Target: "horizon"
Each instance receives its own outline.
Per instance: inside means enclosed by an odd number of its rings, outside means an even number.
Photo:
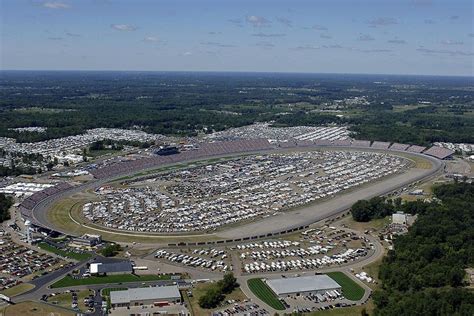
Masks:
[[[249,1],[183,0],[172,1],[126,0],[5,0],[1,2],[2,13],[0,69],[34,71],[143,71],[279,73],[404,75],[473,77],[474,73],[474,59],[473,2],[468,0],[443,1],[439,0],[402,0],[395,3],[387,0],[336,1],[276,0]]]
[[[212,70],[208,71],[204,70],[129,70],[92,70],[70,69],[61,69],[57,70],[51,69],[0,69],[0,73],[11,72],[22,72],[39,73],[43,72],[60,73],[74,72],[81,73],[148,73],[152,74],[154,73],[158,74],[169,73],[186,74],[188,73],[197,74],[201,73],[206,74],[244,74],[255,75],[259,74],[292,75],[325,75],[332,76],[330,75],[343,76],[343,75],[350,76],[382,76],[405,77],[429,77],[452,78],[459,78],[474,79],[474,75],[447,75],[425,74],[408,74],[386,73],[351,73],[311,72],[290,72],[254,71],[221,70]]]

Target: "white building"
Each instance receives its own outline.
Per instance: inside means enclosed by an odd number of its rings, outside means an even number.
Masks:
[[[283,278],[267,280],[266,283],[275,294],[281,297],[284,297],[290,295],[313,295],[325,293],[327,291],[337,290],[341,290],[341,286],[335,281],[327,275],[315,275],[311,276],[288,278]]]
[[[181,295],[177,285],[170,286],[138,288],[134,288],[122,291],[114,291],[110,292],[110,300],[113,308],[118,307],[149,305],[164,306],[173,303],[177,303],[181,302]]]

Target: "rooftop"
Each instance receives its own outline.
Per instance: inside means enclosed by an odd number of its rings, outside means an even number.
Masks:
[[[267,280],[267,285],[278,295],[293,293],[315,291],[327,290],[340,288],[341,286],[331,278],[326,275],[315,275],[311,276],[288,278],[283,278],[277,279]]]
[[[181,297],[178,287],[175,285],[171,285],[173,286],[154,287],[138,288],[134,288],[122,291],[111,291],[110,296],[111,304],[115,304],[128,303],[132,301],[149,300],[175,299]]]

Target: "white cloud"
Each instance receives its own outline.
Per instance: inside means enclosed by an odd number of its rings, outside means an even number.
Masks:
[[[127,24],[112,24],[111,27],[116,30],[121,31],[135,31],[137,28],[135,26]]]
[[[442,39],[441,44],[446,45],[463,45],[464,43],[465,42],[454,40],[443,40]]]
[[[366,22],[372,27],[387,26],[389,25],[398,24],[398,22],[396,19],[388,17],[379,17]]]
[[[79,37],[82,35],[75,33],[66,32],[65,34],[70,37]]]
[[[356,39],[359,41],[372,41],[376,39],[371,36],[372,35],[366,34],[360,34],[360,36]]]
[[[235,45],[229,44],[225,44],[218,42],[201,42],[200,44],[202,45],[218,47],[223,48],[229,48],[236,47]]]
[[[287,18],[285,17],[277,17],[276,20],[280,23],[288,27],[292,27],[293,22]]]
[[[314,25],[313,24],[312,29],[316,30],[327,31],[328,29],[328,28],[322,25]]]
[[[393,44],[406,44],[407,42],[405,40],[396,38],[394,39],[389,40],[386,42]]]
[[[66,9],[71,7],[67,4],[62,2],[48,2],[50,1],[42,3],[42,6],[49,9]]]
[[[321,48],[319,46],[307,45],[303,45],[295,47],[295,50],[317,50]]]
[[[192,52],[188,51],[187,51],[183,53],[183,56],[188,56],[192,55]]]
[[[250,15],[252,16],[246,16],[246,22],[251,24],[255,27],[261,27],[268,26],[271,22],[265,18],[261,16]]]
[[[158,37],[154,36],[146,36],[144,39],[145,42],[158,42],[160,41]]]
[[[332,39],[332,36],[328,34],[320,34],[320,38],[327,39]]]
[[[269,42],[261,41],[262,42],[258,42],[255,44],[258,48],[259,47],[266,49],[270,49],[274,47],[275,47],[275,45]]]
[[[418,51],[427,54],[437,54],[441,55],[460,56],[474,56],[474,53],[470,52],[462,51],[446,50],[430,49],[422,47],[421,47],[416,50]]]
[[[280,33],[263,33],[262,32],[258,33],[252,34],[252,36],[259,37],[282,37],[286,36],[286,34]]]

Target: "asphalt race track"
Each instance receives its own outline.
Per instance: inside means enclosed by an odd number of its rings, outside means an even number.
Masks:
[[[313,146],[309,147],[288,149],[282,148],[264,151],[254,152],[252,153],[272,153],[299,150],[338,150],[377,151],[395,154],[402,154],[406,157],[420,157],[431,162],[432,169],[421,169],[411,168],[402,173],[391,176],[338,195],[333,198],[307,205],[297,209],[236,226],[229,227],[216,231],[215,236],[226,240],[233,239],[241,239],[256,235],[261,236],[294,228],[308,225],[345,211],[358,200],[386,194],[415,182],[424,180],[439,172],[444,165],[442,161],[426,155],[404,151],[380,150],[369,148],[339,147],[327,147]],[[97,188],[106,183],[125,176],[134,176],[138,170],[134,170],[106,178],[96,179],[86,183],[52,195],[41,201],[32,209],[33,222],[41,226],[67,234],[69,232],[62,231],[49,222],[47,216],[48,210],[55,202],[85,190]],[[239,154],[233,153],[228,155],[222,155],[197,159],[195,161],[221,157],[231,157]],[[144,233],[124,232],[135,236],[152,235]],[[151,170],[167,165],[163,165],[141,170],[142,171]],[[175,240],[180,240],[178,235],[169,235]],[[149,238],[151,242],[155,242],[154,238]],[[164,235],[159,235],[162,242]],[[115,232],[107,230],[112,235]],[[253,152],[240,152],[244,154]]]

